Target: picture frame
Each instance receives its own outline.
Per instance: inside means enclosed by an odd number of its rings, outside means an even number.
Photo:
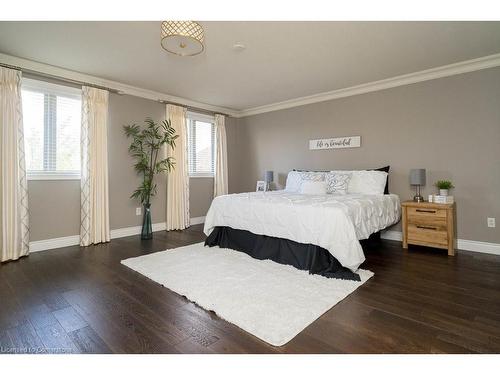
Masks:
[[[256,188],[256,192],[265,192],[267,190],[266,187],[266,182],[264,181],[257,181]]]

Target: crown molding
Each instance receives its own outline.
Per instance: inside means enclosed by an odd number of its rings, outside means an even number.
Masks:
[[[0,63],[10,65],[28,71],[80,82],[84,82],[94,85],[107,87],[121,93],[156,101],[168,101],[191,107],[195,107],[215,112],[225,113],[233,117],[240,118],[270,112],[326,101],[357,95],[378,91],[431,80],[500,66],[500,53],[438,67],[354,86],[316,94],[242,110],[238,110],[207,104],[176,96],[137,87],[110,80],[105,79],[34,61],[0,53]]]
[[[362,94],[373,92],[410,84],[427,81],[450,76],[486,69],[500,66],[500,53],[451,64],[403,75],[381,80],[312,95],[242,110],[237,113],[236,117],[244,117],[285,109],[326,101]]]
[[[84,82],[93,85],[106,87],[115,90],[120,93],[152,100],[157,101],[164,101],[176,103],[190,107],[198,108],[214,112],[227,114],[231,116],[236,116],[240,112],[227,108],[208,104],[195,101],[185,98],[129,85],[119,82],[81,73],[51,65],[9,55],[0,53],[0,63],[16,67],[34,74],[38,73],[44,75],[51,76],[72,81]]]

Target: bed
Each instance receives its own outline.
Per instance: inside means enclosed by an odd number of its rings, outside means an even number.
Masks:
[[[242,251],[257,259],[268,259],[328,277],[356,280],[360,277],[355,273],[365,259],[360,240],[368,239],[371,235],[399,221],[401,213],[399,196],[392,194],[371,194],[355,193],[335,194],[304,194],[289,187],[287,179],[287,190],[233,194],[215,197],[206,217],[204,231],[207,236],[205,244],[209,246],[216,246]]]

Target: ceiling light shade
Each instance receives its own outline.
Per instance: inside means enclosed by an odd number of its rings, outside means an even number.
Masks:
[[[204,32],[202,27],[199,23],[192,21],[163,21],[161,25],[161,46],[167,51],[182,56],[192,56],[201,53],[204,49]]]

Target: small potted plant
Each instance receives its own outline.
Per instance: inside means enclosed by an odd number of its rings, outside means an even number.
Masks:
[[[454,187],[451,181],[447,180],[438,180],[435,184],[435,185],[439,190],[439,194],[443,196],[447,196],[448,194],[449,189],[455,188]]]

